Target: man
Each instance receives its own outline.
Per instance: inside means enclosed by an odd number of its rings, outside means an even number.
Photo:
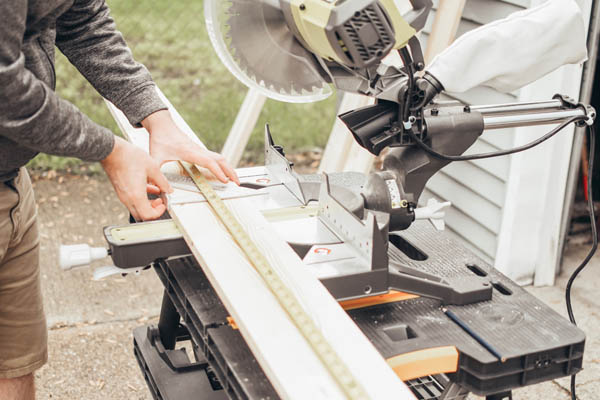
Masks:
[[[91,161],[100,161],[119,197],[135,218],[145,220],[158,218],[166,209],[161,200],[149,201],[145,192],[171,191],[170,185],[160,171],[160,165],[169,160],[182,159],[208,168],[223,182],[230,180],[238,182],[236,175],[220,155],[203,149],[194,143],[176,127],[164,105],[156,94],[155,87],[146,69],[134,61],[121,35],[117,32],[104,0],[16,0],[0,2],[0,399],[34,399],[33,372],[44,364],[47,358],[46,327],[40,290],[38,234],[36,220],[36,207],[28,174],[23,166],[39,152],[76,157]],[[133,125],[143,125],[150,134],[150,156],[90,120],[75,107],[55,94],[54,55],[55,44],[102,95],[123,111]]]

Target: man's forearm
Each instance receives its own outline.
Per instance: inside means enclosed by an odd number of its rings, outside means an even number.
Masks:
[[[146,117],[156,111],[167,108],[157,94],[149,72],[143,65],[135,61],[121,34],[117,30],[108,8],[104,0],[76,0],[72,7],[57,20],[57,46],[96,89],[99,93],[123,111],[132,125],[137,125]]]

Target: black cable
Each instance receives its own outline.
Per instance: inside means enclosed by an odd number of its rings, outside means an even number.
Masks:
[[[589,125],[588,129],[590,136],[590,142],[587,181],[588,185],[587,189],[589,214],[593,240],[593,245],[586,257],[571,275],[567,283],[565,294],[566,306],[569,319],[576,326],[576,322],[571,303],[571,291],[573,283],[577,277],[587,265],[596,251],[598,246],[598,239],[592,188],[593,178],[592,180],[593,167],[595,156],[595,130],[593,125]],[[576,391],[576,373],[571,376],[571,400],[577,400]]]
[[[407,91],[405,94],[405,100],[400,104],[403,104],[403,111],[402,120],[404,121],[408,120],[409,115],[410,111],[410,107],[409,103],[413,98],[415,85],[415,81],[414,70],[412,60],[409,52],[405,46],[399,52],[400,57],[405,67],[408,80]]]
[[[587,120],[588,116],[576,116],[568,119],[541,137],[529,143],[512,149],[464,156],[453,156],[440,153],[436,151],[425,143],[410,129],[406,130],[406,131],[416,144],[422,149],[436,158],[448,161],[465,161],[481,159],[508,155],[530,149],[540,144],[549,139],[573,122]]]

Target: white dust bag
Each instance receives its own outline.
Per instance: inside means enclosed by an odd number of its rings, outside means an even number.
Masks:
[[[514,13],[506,18],[488,24],[464,34],[449,47],[434,58],[427,70],[442,83],[446,91],[460,93],[480,85],[488,86],[503,92],[511,92],[536,80],[566,64],[579,64],[587,59],[585,24],[579,7],[574,0],[549,0],[540,6]]]

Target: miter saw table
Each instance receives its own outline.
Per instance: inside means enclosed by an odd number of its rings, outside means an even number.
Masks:
[[[221,197],[254,195],[247,192],[256,191],[257,206],[340,303],[401,379],[409,385],[418,399],[464,399],[469,392],[495,399],[509,398],[512,389],[576,373],[581,369],[585,338],[583,332],[457,242],[447,233],[438,230],[427,218],[413,222],[409,230],[387,233],[374,219],[369,227],[368,219],[342,222],[351,215],[352,195],[342,188],[352,188],[359,176],[345,173],[322,178],[297,175],[267,130],[265,152],[266,166],[247,170],[241,175],[242,187],[239,192],[221,193]],[[118,273],[133,267],[151,263],[166,288],[158,326],[142,326],[134,331],[134,351],[155,399],[274,399],[278,397],[227,311],[171,220],[164,220],[121,227],[106,227],[105,233]],[[342,237],[352,223],[356,233],[366,227],[371,229],[370,242],[375,249],[378,235],[385,231],[386,257],[374,253],[361,253],[349,234],[339,244],[328,237],[328,229]],[[167,201],[188,201],[197,194],[189,178],[169,176],[173,186],[182,189],[183,197],[170,197]],[[298,196],[306,198],[318,197],[319,206],[299,206]],[[335,196],[344,197],[344,206],[334,212],[337,202]],[[339,225],[327,225],[331,216]],[[378,282],[384,270],[384,288]],[[185,341],[189,353],[180,348]],[[338,277],[349,270],[350,276]]]

